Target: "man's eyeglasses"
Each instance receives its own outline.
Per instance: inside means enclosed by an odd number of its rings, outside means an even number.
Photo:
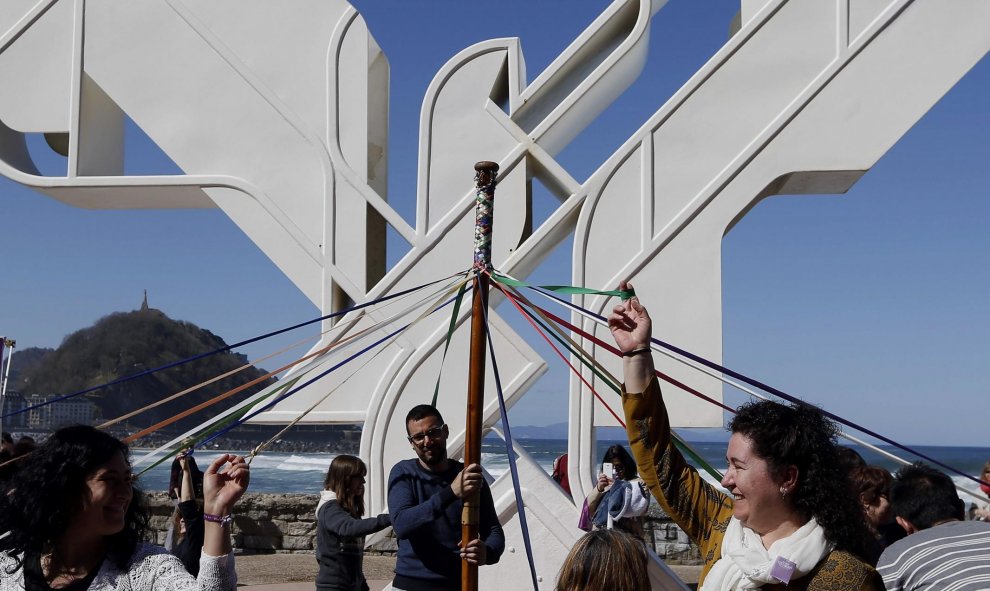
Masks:
[[[406,438],[411,442],[420,445],[426,441],[424,440],[428,437],[432,440],[436,440],[442,438],[444,435],[444,429],[446,426],[445,424],[438,427],[432,428],[423,433],[418,433]]]

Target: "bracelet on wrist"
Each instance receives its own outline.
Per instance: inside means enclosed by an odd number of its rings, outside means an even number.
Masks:
[[[630,357],[641,354],[646,353],[651,353],[652,349],[649,347],[641,347],[633,350],[622,353],[622,357]]]
[[[206,513],[204,513],[203,518],[206,521],[218,523],[222,526],[231,524],[234,518],[230,514],[223,516]]]

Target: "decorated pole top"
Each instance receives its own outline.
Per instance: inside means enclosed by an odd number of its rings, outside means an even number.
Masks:
[[[475,177],[476,185],[476,215],[474,261],[475,266],[487,270],[491,269],[492,226],[494,193],[499,165],[491,161],[479,161],[474,166],[476,173]]]

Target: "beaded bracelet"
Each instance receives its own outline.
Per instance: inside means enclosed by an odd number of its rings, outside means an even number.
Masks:
[[[622,357],[629,357],[637,355],[643,353],[648,353],[652,352],[651,347],[643,347],[626,352],[622,353]]]
[[[233,520],[232,515],[228,515],[222,516],[204,513],[203,517],[205,521],[213,522],[218,523],[222,526],[231,524]]]

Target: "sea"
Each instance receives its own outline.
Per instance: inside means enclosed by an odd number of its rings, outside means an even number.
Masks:
[[[250,491],[265,493],[314,493],[320,490],[330,461],[336,456],[330,453],[263,453],[252,460]],[[985,462],[990,458],[990,447],[908,446],[922,454],[974,477],[979,477]],[[562,439],[519,439],[518,441],[549,475],[554,459],[566,452],[567,442]],[[504,441],[496,438],[485,438],[482,448],[482,466],[493,478],[497,478],[509,470]],[[139,487],[145,491],[163,491],[167,489],[170,472],[170,462],[165,462],[139,476]],[[714,468],[721,471],[725,465],[726,442],[696,442],[689,445]],[[868,463],[881,466],[893,472],[902,464],[865,447],[852,445]],[[974,493],[979,498],[964,498],[967,502],[986,501],[986,496],[980,492],[978,484],[962,476],[950,474],[957,485]],[[614,444],[628,444],[624,440],[599,440],[597,457],[601,458],[608,447]],[[912,461],[918,459],[890,446],[878,446],[881,450]],[[208,465],[207,460],[221,451],[198,451],[200,468]],[[712,483],[714,478],[702,471],[703,476]],[[589,482],[598,475],[588,474]]]

